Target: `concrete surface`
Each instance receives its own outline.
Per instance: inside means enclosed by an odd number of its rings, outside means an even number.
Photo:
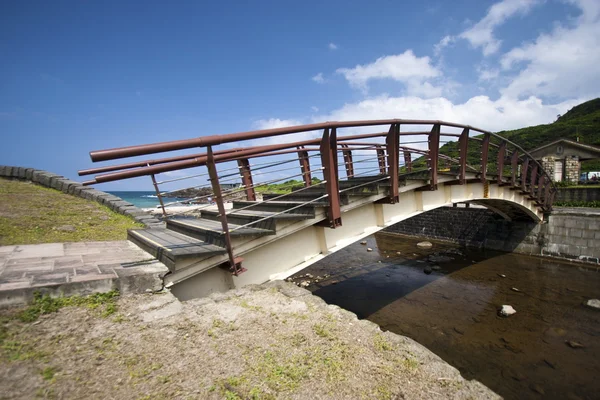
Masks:
[[[31,300],[35,291],[59,295],[87,294],[117,289],[123,293],[139,293],[160,290],[163,285],[163,277],[168,271],[167,267],[153,258],[133,244],[127,241],[53,243],[47,244],[4,246],[0,247],[0,307],[24,304]]]

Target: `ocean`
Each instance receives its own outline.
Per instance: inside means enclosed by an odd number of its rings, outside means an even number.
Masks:
[[[156,195],[155,191],[109,191],[106,193],[109,193],[119,197],[125,201],[129,202],[136,206],[140,208],[155,208],[160,204]],[[165,203],[181,200],[183,200],[179,198],[169,198],[164,200]]]

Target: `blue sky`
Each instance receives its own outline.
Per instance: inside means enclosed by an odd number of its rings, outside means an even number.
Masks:
[[[79,180],[75,171],[93,166],[87,154],[91,150],[319,121],[382,118],[427,118],[461,122],[495,131],[552,122],[558,113],[600,95],[600,2],[596,0],[472,0],[451,2],[433,1],[346,1],[306,2],[278,1],[242,2],[35,1],[3,2],[0,7],[0,130],[4,144],[0,148],[0,163],[44,169]],[[98,186],[102,190],[149,189],[148,178]]]

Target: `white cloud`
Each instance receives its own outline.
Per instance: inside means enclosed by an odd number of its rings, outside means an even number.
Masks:
[[[456,40],[455,36],[447,35],[439,41],[435,46],[434,44],[434,54],[438,57],[443,49],[456,41]]]
[[[334,121],[393,118],[439,120],[468,124],[485,130],[496,131],[514,129],[534,125],[553,122],[558,114],[563,114],[571,108],[588,99],[576,99],[554,104],[544,104],[541,99],[533,96],[524,100],[517,100],[503,97],[495,101],[486,96],[479,96],[473,97],[461,104],[455,104],[443,97],[425,99],[410,96],[404,97],[391,97],[386,95],[366,99],[356,103],[345,104],[344,106],[325,115],[314,117],[319,121]]]
[[[331,50],[337,50],[338,48],[338,46],[334,43],[330,42],[328,45],[328,48]]]
[[[499,70],[494,68],[490,68],[480,67],[481,68],[477,68],[478,75],[478,79],[480,82],[487,81],[492,81],[498,78],[500,74]]]
[[[534,41],[512,49],[501,57],[501,65],[505,72],[509,72],[519,67],[520,69],[507,87],[501,90],[502,95],[519,98],[530,95],[543,96],[552,96],[561,98],[578,97],[596,97],[600,91],[600,31],[600,3],[596,0],[569,0],[581,9],[582,13],[570,28],[558,23],[550,33],[542,34]]]
[[[336,72],[343,75],[352,86],[365,90],[368,81],[374,79],[390,79],[405,83],[411,88],[422,88],[424,79],[438,77],[442,74],[437,68],[431,65],[429,57],[416,57],[411,50],[406,50],[403,54],[393,55],[378,58],[375,62],[363,65],[358,65],[353,68],[339,68]]]
[[[262,145],[271,145],[306,140],[319,137],[319,133],[314,131],[309,131],[279,136],[277,136],[261,139],[254,140],[247,144],[253,146]],[[270,129],[281,128],[305,124],[307,122],[296,119],[287,119],[271,118],[269,119],[263,119],[255,121],[254,124],[255,129]]]
[[[266,129],[271,129],[287,127],[297,125],[301,125],[302,123],[301,121],[294,119],[287,119],[272,118],[268,119],[261,119],[254,122],[254,127],[259,130]]]
[[[325,82],[325,80],[322,73],[319,73],[317,74],[311,78],[311,80],[317,83],[321,84]]]
[[[319,110],[319,108],[315,106],[312,106],[311,109],[313,112],[318,112]]]
[[[494,29],[505,22],[509,18],[517,14],[523,15],[529,12],[532,7],[540,3],[540,0],[503,0],[490,7],[485,17],[473,26],[460,34],[459,37],[468,40],[473,47],[482,48],[484,56],[487,56],[497,52],[502,42],[494,36]]]

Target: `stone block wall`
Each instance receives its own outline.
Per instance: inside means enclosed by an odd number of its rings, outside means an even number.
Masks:
[[[108,193],[103,192],[56,174],[41,170],[23,167],[5,166],[0,166],[0,177],[10,179],[27,180],[45,187],[52,188],[74,196],[97,202],[108,207],[115,212],[128,216],[143,224],[148,227],[163,227],[164,225],[160,220],[118,197]]]
[[[580,162],[578,156],[571,156],[565,158],[565,175],[564,180],[573,183],[578,183],[580,175]]]
[[[588,202],[595,201],[600,201],[600,188],[586,188],[585,185],[581,185],[576,188],[558,188],[558,191],[555,197],[555,201],[584,201]]]
[[[548,156],[550,157],[543,157],[541,161],[542,167],[554,181],[555,164],[556,158],[554,157]]]
[[[466,246],[541,256],[549,256],[591,262],[598,264],[600,260],[600,211],[591,209],[557,209],[547,216],[547,222],[541,223],[518,221],[506,221],[490,210],[478,208],[442,207],[424,213],[386,228],[385,231],[404,234],[425,239],[437,239],[451,242]]]

